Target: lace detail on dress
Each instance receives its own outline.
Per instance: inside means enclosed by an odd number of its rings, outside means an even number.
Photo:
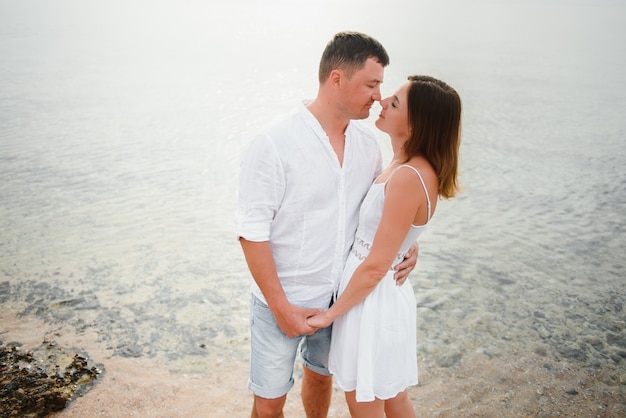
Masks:
[[[357,237],[351,249],[351,253],[361,261],[365,259],[371,250],[372,244],[363,240],[363,239]],[[402,252],[397,254],[395,258],[396,263],[393,263],[394,267],[397,262],[398,262],[403,260],[405,256],[406,252]]]

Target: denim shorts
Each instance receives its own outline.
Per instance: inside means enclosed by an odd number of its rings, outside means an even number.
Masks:
[[[251,340],[250,373],[248,387],[255,395],[268,399],[278,398],[286,394],[294,384],[293,376],[295,359],[299,346],[303,366],[321,375],[329,376],[328,361],[332,326],[317,331],[310,336],[304,335],[292,338],[287,337],[279,328],[268,306],[252,294],[250,314]]]

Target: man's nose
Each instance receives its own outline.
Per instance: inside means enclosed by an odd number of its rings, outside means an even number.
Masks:
[[[372,99],[376,101],[381,101],[381,96],[380,89],[378,88],[373,92],[372,97]]]

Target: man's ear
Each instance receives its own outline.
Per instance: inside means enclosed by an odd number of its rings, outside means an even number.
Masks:
[[[330,84],[336,87],[340,86],[342,82],[342,79],[344,75],[342,71],[338,69],[336,69],[331,71],[329,78]]]

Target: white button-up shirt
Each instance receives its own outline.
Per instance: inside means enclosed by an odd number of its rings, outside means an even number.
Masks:
[[[351,121],[345,132],[346,136],[343,165],[340,164],[327,136],[318,121],[302,103],[295,111],[269,125],[254,137],[241,162],[236,233],[247,240],[255,242],[269,241],[279,278],[289,301],[299,306],[326,309],[338,284],[356,231],[360,204],[375,178],[380,174],[382,159],[379,145],[373,133],[358,121]],[[259,288],[253,280],[252,293],[264,302],[266,301]]]

